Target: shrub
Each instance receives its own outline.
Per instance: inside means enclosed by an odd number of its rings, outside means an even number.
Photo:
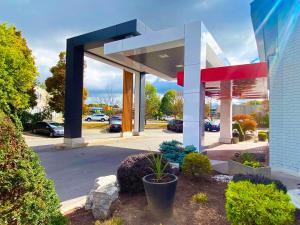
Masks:
[[[162,153],[163,157],[167,159],[169,162],[178,163],[181,167],[183,162],[184,157],[188,154],[196,151],[196,148],[192,145],[184,147],[182,143],[178,141],[174,140],[170,141],[165,141],[161,144],[160,145],[159,151]]]
[[[207,194],[201,192],[199,193],[198,193],[192,196],[192,201],[198,203],[204,203],[208,201],[208,197]]]
[[[210,162],[207,156],[202,154],[196,153],[191,153],[187,155],[186,155],[183,161],[182,169],[184,174],[194,178],[198,177],[202,177],[207,175],[212,171],[212,167]]]
[[[268,137],[268,136],[267,132],[260,131],[258,134],[258,140],[261,141],[266,141]]]
[[[241,142],[245,140],[245,135],[239,123],[236,122],[232,124],[232,129],[235,130],[236,129],[239,133],[239,141],[241,141]]]
[[[66,218],[62,216],[59,210],[60,204],[58,197],[55,191],[53,182],[47,178],[43,168],[40,164],[37,154],[27,147],[20,131],[15,127],[10,119],[1,112],[0,113],[0,191],[1,195],[0,200],[0,225],[14,225],[18,224],[27,225],[38,225],[42,224],[53,225],[61,225],[66,224]]]
[[[240,115],[236,115],[233,117],[233,121],[234,121],[240,124],[241,127],[244,133],[248,130],[250,130],[255,131],[257,126],[257,122],[255,120],[251,115],[245,114],[238,114]]]
[[[246,153],[242,153],[240,156],[241,159],[243,163],[246,161],[252,162],[250,161],[255,161],[255,157],[253,153],[244,152]]]
[[[266,185],[274,183],[276,185],[277,189],[281,190],[285,193],[287,193],[287,189],[285,185],[279,180],[273,179],[268,178],[262,175],[243,174],[242,174],[238,174],[234,175],[232,180],[235,182],[242,181],[248,181],[254,184],[264,184]]]
[[[290,225],[294,224],[295,210],[295,206],[292,204],[289,196],[283,192],[278,190],[275,186],[275,184],[263,185],[265,184],[253,184],[248,181],[242,181],[238,182],[230,182],[226,191],[226,210],[227,218],[231,224],[236,225],[253,225],[257,224],[264,225]]]
[[[247,164],[251,164],[253,162],[254,164],[258,162],[265,162],[265,154],[261,153],[250,153],[246,152],[241,154],[240,152],[236,152],[234,155],[233,160],[239,162],[243,164],[247,161],[246,165]]]
[[[238,114],[234,116],[233,116],[232,120],[235,121],[252,120],[254,119],[254,117],[248,114]]]
[[[112,217],[111,219],[103,221],[102,222],[98,220],[95,222],[95,225],[123,225],[124,223],[122,219],[118,217]]]
[[[149,174],[153,173],[151,161],[149,159],[153,158],[153,153],[148,153],[144,154],[140,154],[128,156],[125,160],[122,161],[120,166],[117,171],[117,177],[120,187],[120,191],[123,192],[134,193],[143,192],[144,190],[142,179],[145,176]],[[166,172],[164,173],[170,173],[172,168],[168,165],[164,171]],[[166,159],[162,158],[162,162],[164,166],[167,162],[168,163]]]
[[[257,168],[262,167],[261,163],[257,161],[246,161],[242,164],[250,167]]]
[[[242,128],[244,132],[249,131],[247,130],[255,131],[257,127],[257,124],[255,120],[246,120],[242,122],[240,122],[241,128]]]
[[[18,113],[18,117],[20,120],[22,124],[23,128],[23,130],[27,131],[32,129],[33,125],[38,122],[41,121],[48,119],[51,119],[51,112],[49,108],[45,108],[42,112],[32,114],[26,111],[23,111]]]

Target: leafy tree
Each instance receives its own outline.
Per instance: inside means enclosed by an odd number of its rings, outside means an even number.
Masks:
[[[246,103],[248,105],[262,105],[263,103],[263,101],[255,100],[251,100]]]
[[[257,123],[253,117],[253,116],[246,114],[239,114],[234,116],[233,116],[232,120],[239,123],[244,133],[248,130],[256,131]]]
[[[61,52],[59,55],[59,59],[56,65],[51,68],[50,71],[52,74],[52,76],[47,78],[45,82],[47,92],[50,94],[49,105],[51,109],[57,112],[61,112],[64,113],[64,105],[65,89],[65,85],[66,63],[66,56],[65,52]],[[83,97],[82,101],[83,105],[83,113],[85,109],[84,104],[84,103],[88,95],[88,93],[86,89],[84,87],[83,92]]]
[[[38,74],[32,54],[31,50],[28,47],[26,41],[22,36],[21,32],[16,30],[15,26],[9,26],[5,24],[0,24],[0,109],[7,113],[14,113],[30,107],[30,100],[31,96],[30,94],[34,85],[34,83]]]
[[[211,104],[205,103],[205,109],[204,110],[205,118],[209,118],[211,115],[210,116],[211,112],[210,105]]]
[[[47,92],[49,93],[51,97],[49,99],[49,105],[51,109],[57,112],[64,112],[64,96],[65,96],[64,92],[64,88],[66,67],[65,52],[61,52],[59,55],[59,60],[56,65],[51,68],[50,71],[52,74],[52,76],[47,78],[45,82]]]
[[[183,116],[183,94],[179,92],[177,92],[176,95],[173,106],[172,107],[172,113],[175,117],[176,119],[177,117],[182,118]]]
[[[88,90],[85,88],[83,88],[83,95],[82,100],[83,98],[83,104],[82,113],[83,115],[87,115],[89,112],[89,108],[87,104],[85,104],[85,102],[88,96]]]
[[[173,113],[173,108],[176,96],[176,91],[174,90],[168,90],[164,95],[161,101],[160,110],[163,114],[168,115],[172,115]]]
[[[158,95],[157,94],[157,89],[151,84],[147,82],[145,88],[145,122],[146,124],[146,120],[151,118],[156,114],[158,114],[160,106],[160,99]]]
[[[27,94],[29,95],[29,104],[30,108],[32,108],[36,106],[37,104],[37,97],[35,92],[35,88],[33,86],[32,88],[28,90]]]

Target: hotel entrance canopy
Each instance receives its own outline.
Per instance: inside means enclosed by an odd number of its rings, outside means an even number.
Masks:
[[[250,65],[231,66],[218,44],[202,22],[196,22],[158,31],[154,31],[138,20],[133,20],[127,22],[71,38],[67,40],[67,66],[65,92],[65,139],[72,144],[75,139],[81,138],[82,108],[82,95],[83,81],[84,55],[123,69],[123,110],[122,129],[126,131],[132,131],[132,110],[133,74],[135,74],[135,116],[134,121],[135,131],[139,132],[143,130],[144,116],[144,100],[145,74],[151,74],[166,80],[178,81],[178,84],[184,85],[183,90],[184,103],[183,118],[184,122],[183,133],[183,145],[193,145],[201,151],[204,135],[203,124],[205,95],[221,99],[221,107],[225,113],[221,113],[221,140],[231,140],[231,117],[231,103],[232,98],[246,99],[267,97],[267,72],[265,63],[261,63]],[[187,130],[195,131],[189,134]]]
[[[178,85],[183,86],[183,82],[184,52],[184,39],[185,25],[158,31],[153,31],[145,26],[144,31],[141,35],[120,40],[104,44],[102,51],[92,50],[95,55],[100,54],[103,58],[107,57],[111,61],[121,65],[125,65],[133,70],[152,74],[167,80],[177,80]],[[210,34],[202,23],[203,40],[205,39],[204,55],[205,65],[201,73],[201,81],[205,83],[205,94],[210,97],[217,98],[222,98],[220,91],[220,82],[223,80],[233,80],[233,93],[232,97],[238,99],[250,99],[267,98],[268,94],[267,80],[268,68],[266,62],[245,65],[229,66],[229,62],[211,34]]]

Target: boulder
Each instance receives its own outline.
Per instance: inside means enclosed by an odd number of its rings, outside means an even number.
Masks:
[[[87,209],[91,209],[94,217],[97,219],[99,219],[103,220],[108,218],[112,213],[114,207],[113,206],[114,202],[118,199],[119,193],[119,188],[116,176],[114,175],[109,175],[111,176],[106,176],[100,177],[95,180],[94,185],[92,189],[87,197],[85,208]]]

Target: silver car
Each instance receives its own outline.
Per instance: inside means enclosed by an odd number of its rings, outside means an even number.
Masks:
[[[109,116],[108,116],[104,114],[94,114],[89,116],[88,116],[84,119],[87,121],[100,121],[102,122],[107,121],[109,120]]]

